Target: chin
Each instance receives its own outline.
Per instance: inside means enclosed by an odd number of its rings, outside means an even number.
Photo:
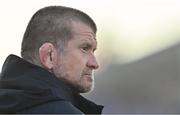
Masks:
[[[81,88],[79,88],[79,92],[82,93],[87,93],[93,91],[94,87],[94,85],[92,84],[88,85],[87,87],[87,85],[85,86],[81,86]]]
[[[94,88],[94,81],[90,80],[86,79],[88,78],[84,78],[79,81],[75,83],[71,84],[75,89],[78,93],[86,93],[91,92]]]

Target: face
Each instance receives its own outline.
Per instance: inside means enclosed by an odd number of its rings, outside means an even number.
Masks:
[[[54,70],[54,72],[56,76],[64,80],[79,93],[84,93],[89,91],[93,89],[94,85],[94,79],[93,70],[97,69],[99,67],[98,66],[94,52],[95,51],[97,46],[97,42],[95,38],[95,34],[90,27],[80,22],[74,22],[72,23],[74,30],[74,38],[69,41],[68,42],[64,49],[64,52],[59,54],[58,55],[57,61]]]

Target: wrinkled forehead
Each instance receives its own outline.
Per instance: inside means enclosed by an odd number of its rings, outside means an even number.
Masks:
[[[95,34],[91,27],[84,23],[79,21],[72,21],[71,25],[72,23],[72,31],[74,35],[79,35],[86,36],[90,38],[92,38],[96,40],[96,32]]]
[[[96,34],[95,34],[91,32],[80,32],[78,33],[74,33],[74,35],[82,36],[93,39],[96,41]]]

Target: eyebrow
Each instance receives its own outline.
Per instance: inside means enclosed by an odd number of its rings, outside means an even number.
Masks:
[[[81,40],[83,41],[82,45],[88,45],[86,46],[93,48],[93,49],[96,50],[97,48],[97,41],[95,46],[94,49],[93,46],[94,45],[88,42],[90,41],[88,41],[84,39],[85,40]]]

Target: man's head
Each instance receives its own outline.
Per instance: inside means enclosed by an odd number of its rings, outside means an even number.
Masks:
[[[94,50],[95,52],[97,46],[96,37],[96,26],[92,19],[84,13],[78,10],[66,7],[58,6],[52,6],[41,9],[34,14],[28,25],[25,33],[23,38],[21,52],[22,57],[26,60],[34,64],[41,66],[56,75],[60,79],[62,79],[72,87],[79,93],[87,92],[91,90],[93,86],[93,70],[98,68],[98,64],[94,55]]]

